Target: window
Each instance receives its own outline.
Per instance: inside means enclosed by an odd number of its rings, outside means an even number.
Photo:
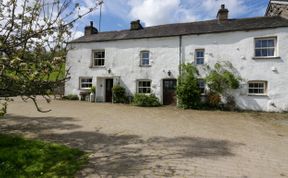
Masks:
[[[255,39],[255,57],[274,57],[276,53],[276,38],[258,38],[260,39]]]
[[[80,78],[80,89],[90,89],[92,86],[92,78]]]
[[[146,81],[142,80],[144,81],[138,81],[138,93],[145,93],[143,94],[147,93],[151,93],[151,81],[145,80]]]
[[[141,51],[140,54],[140,66],[149,66],[150,64],[150,52],[148,51]]]
[[[93,67],[95,67],[104,66],[105,64],[105,51],[103,50],[95,50],[97,51],[93,51]]]
[[[265,81],[250,81],[252,82],[248,82],[248,94],[253,95],[265,95],[266,93],[267,86],[267,82]]]
[[[198,82],[198,86],[200,90],[201,94],[205,94],[205,81],[203,79],[199,79]]]
[[[198,49],[196,50],[195,51],[195,61],[197,65],[203,65],[204,63],[204,58],[205,50],[203,49]]]

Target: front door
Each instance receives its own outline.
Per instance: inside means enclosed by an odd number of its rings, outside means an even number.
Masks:
[[[166,105],[176,105],[176,90],[177,80],[175,79],[164,79],[163,82],[163,104]]]
[[[105,102],[112,102],[112,93],[113,83],[113,79],[106,79],[106,83],[105,87],[106,85],[105,90]]]

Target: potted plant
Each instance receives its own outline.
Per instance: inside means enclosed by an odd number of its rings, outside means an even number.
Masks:
[[[95,102],[95,98],[96,88],[97,87],[93,86],[90,88],[90,102]]]

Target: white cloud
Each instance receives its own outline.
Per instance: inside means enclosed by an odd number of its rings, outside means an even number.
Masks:
[[[181,1],[179,0],[156,0],[158,1],[152,0],[145,0],[140,3],[134,0],[129,2],[132,7],[131,10],[129,14],[131,18],[137,19],[141,19],[145,24],[147,26],[151,26],[161,24],[170,23],[174,21],[178,14],[184,15],[185,20],[188,16],[190,20],[194,18],[189,13],[187,16],[187,12],[183,9],[180,6]]]

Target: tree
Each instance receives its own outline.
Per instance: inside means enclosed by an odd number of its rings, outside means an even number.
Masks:
[[[3,114],[10,96],[21,96],[24,101],[31,99],[34,103],[38,111],[43,112],[48,112],[49,110],[44,111],[37,105],[36,96],[40,95],[45,98],[47,102],[50,102],[50,95],[56,87],[65,82],[68,78],[68,71],[61,75],[62,67],[65,62],[65,58],[67,51],[67,43],[70,38],[73,25],[79,19],[95,10],[100,5],[101,1],[95,0],[95,6],[88,8],[83,8],[80,3],[74,3],[74,0],[0,0],[0,97],[0,101],[3,105],[2,112]]]
[[[201,93],[200,89],[198,85],[198,78],[199,74],[197,68],[191,64],[184,64],[183,66],[182,64],[182,69],[181,74],[178,79],[178,83],[176,91],[178,100],[179,100],[179,106],[185,108],[199,108],[200,106],[200,97]]]

